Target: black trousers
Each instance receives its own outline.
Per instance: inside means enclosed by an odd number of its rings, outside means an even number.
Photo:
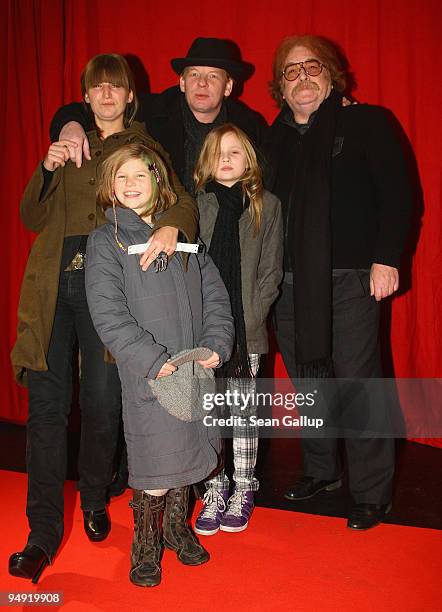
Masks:
[[[334,370],[336,378],[382,378],[382,373],[379,346],[379,303],[370,295],[369,270],[333,270],[333,341],[332,354]],[[365,437],[352,438],[344,434],[349,476],[349,487],[355,502],[383,504],[390,502],[394,467],[394,439],[390,437],[375,438]],[[326,436],[322,438],[302,437],[303,475],[328,480],[338,479],[342,472],[337,438]],[[278,345],[290,377],[295,378],[295,360],[293,286],[283,282],[282,292],[275,309],[275,329]],[[344,427],[352,420],[352,415],[345,415],[346,409],[345,400],[333,408],[334,416],[345,416],[341,421]],[[373,406],[373,397],[369,410],[384,410],[381,396],[378,405]],[[358,409],[365,410],[367,406],[361,405]],[[352,411],[356,407],[352,401]]]
[[[81,420],[81,438],[78,463],[81,506],[83,510],[98,510],[104,508],[106,503],[106,490],[111,481],[113,461],[118,433],[121,404],[121,394],[120,383],[116,366],[104,362],[104,348],[93,326],[86,300],[84,281],[84,270],[61,273],[54,323],[47,358],[48,372],[28,371],[29,391],[29,413],[27,425],[27,462],[28,480],[27,513],[31,532],[27,543],[40,546],[50,558],[54,556],[62,540],[64,517],[64,483],[66,475],[67,453],[67,426],[72,400],[72,362],[74,342],[77,336],[81,355],[80,398]]]

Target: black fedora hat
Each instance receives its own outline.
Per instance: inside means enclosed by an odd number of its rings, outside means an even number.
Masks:
[[[234,80],[245,80],[253,74],[254,70],[254,65],[242,61],[240,52],[238,46],[231,41],[223,39],[213,38],[205,38],[199,37],[194,40],[185,58],[175,58],[171,60],[171,64],[174,71],[180,75],[186,67],[193,66],[207,66],[225,69]]]

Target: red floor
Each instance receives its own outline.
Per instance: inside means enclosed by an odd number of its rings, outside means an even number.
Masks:
[[[347,531],[344,520],[261,508],[255,510],[249,529],[241,534],[220,533],[210,538],[201,538],[213,557],[207,565],[193,568],[182,566],[171,551],[166,551],[163,558],[163,583],[155,589],[143,589],[132,586],[127,578],[132,525],[128,493],[113,501],[110,508],[113,524],[112,532],[105,542],[93,545],[84,536],[78,496],[72,482],[66,484],[66,538],[53,566],[45,570],[38,585],[8,576],[7,565],[9,554],[24,545],[27,531],[25,512],[26,475],[0,470],[0,488],[2,492],[1,526],[0,592],[64,592],[63,611],[128,610],[172,610],[176,611],[237,610],[291,610],[355,612],[428,612],[442,610],[442,597],[440,586],[442,547],[442,531],[387,525],[362,533]]]

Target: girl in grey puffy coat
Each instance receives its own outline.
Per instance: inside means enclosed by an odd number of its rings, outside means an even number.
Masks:
[[[232,358],[223,368],[223,375],[227,378],[230,391],[253,396],[260,355],[268,352],[266,321],[271,306],[278,294],[278,287],[282,279],[283,235],[281,205],[277,197],[263,189],[260,169],[252,144],[242,130],[232,124],[225,124],[209,132],[204,144],[195,171],[198,204],[200,215],[200,235],[219,270],[229,293],[235,325],[235,348]],[[254,504],[254,493],[260,485],[254,474],[258,447],[258,428],[255,424],[256,408],[254,401],[243,407],[240,402],[229,407],[234,418],[233,426],[234,492],[229,498],[229,481],[224,470],[206,483],[205,505],[197,519],[195,530],[200,535],[213,535],[219,531],[238,532],[246,530]]]
[[[138,586],[156,586],[161,580],[160,560],[162,545],[175,550],[180,561],[190,566],[207,562],[209,556],[186,523],[190,485],[207,477],[217,467],[220,441],[215,430],[205,426],[201,420],[183,421],[168,413],[158,400],[148,382],[173,375],[176,367],[168,362],[170,356],[184,349],[206,347],[210,356],[198,363],[205,368],[216,368],[229,358],[233,341],[233,324],[228,295],[216,267],[208,256],[191,254],[187,261],[177,254],[168,263],[166,254],[159,254],[157,272],[153,266],[143,273],[137,257],[128,253],[128,246],[145,242],[151,220],[176,202],[176,196],[170,186],[167,168],[158,154],[142,145],[130,144],[122,147],[103,163],[98,199],[109,222],[91,233],[87,246],[86,289],[90,313],[99,336],[116,360],[122,384],[124,429],[128,452],[129,483],[134,490],[133,501],[135,527],[131,558],[130,580]],[[163,533],[161,538],[160,517],[164,502]]]

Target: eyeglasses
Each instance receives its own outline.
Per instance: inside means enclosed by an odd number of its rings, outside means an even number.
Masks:
[[[312,59],[302,62],[294,63],[287,65],[284,69],[281,74],[288,81],[294,81],[299,77],[302,68],[308,76],[318,76],[322,71],[325,66],[317,60]]]

